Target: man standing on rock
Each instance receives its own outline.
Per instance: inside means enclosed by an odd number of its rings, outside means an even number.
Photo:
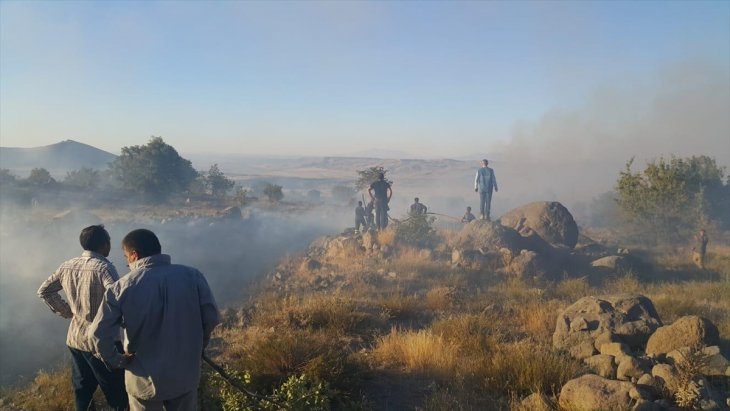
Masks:
[[[161,245],[156,235],[150,230],[138,229],[131,232],[123,239],[122,248],[132,271],[106,291],[102,305],[89,331],[95,347],[105,361],[113,367],[125,369],[125,379],[131,410],[166,410],[192,411],[197,409],[197,390],[200,378],[201,356],[219,319],[217,307],[210,289],[203,275],[197,269],[182,265],[172,264],[170,256],[161,253]],[[120,327],[125,329],[126,354],[119,352],[114,344],[114,336],[119,333]]]
[[[492,191],[497,192],[498,188],[496,178],[493,169],[489,168],[487,159],[483,159],[481,163],[482,167],[477,170],[475,181],[475,192],[479,192],[480,202],[480,207],[481,219],[491,221],[490,216]]]
[[[384,230],[388,224],[388,212],[389,208],[388,204],[392,196],[392,191],[391,184],[385,180],[384,173],[379,173],[377,180],[371,184],[368,190],[370,197],[373,201],[375,210],[375,224],[378,231]]]
[[[43,283],[38,291],[38,296],[44,300],[54,313],[71,320],[66,341],[72,357],[72,382],[74,390],[76,411],[86,411],[92,402],[97,386],[101,388],[110,407],[115,410],[126,410],[129,405],[124,383],[124,372],[120,370],[109,370],[102,361],[95,357],[93,343],[87,335],[89,329],[102,301],[106,289],[114,284],[120,278],[114,266],[107,258],[111,248],[109,234],[101,224],[83,228],[79,237],[83,252],[80,256],[65,262]],[[110,336],[111,345],[120,340],[119,333]],[[67,302],[57,293],[62,290],[66,293]]]

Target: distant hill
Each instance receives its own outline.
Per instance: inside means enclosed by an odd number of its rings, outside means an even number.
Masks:
[[[54,176],[61,175],[67,171],[79,169],[83,167],[95,169],[105,169],[117,156],[89,145],[70,140],[66,140],[58,143],[46,146],[31,148],[0,147],[0,168],[9,169],[19,174],[23,174],[34,168],[47,168]]]

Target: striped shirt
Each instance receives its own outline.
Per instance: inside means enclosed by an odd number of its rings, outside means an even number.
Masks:
[[[92,251],[85,250],[80,257],[74,258],[65,262],[42,284],[37,293],[39,297],[43,299],[53,312],[58,314],[62,317],[71,319],[66,342],[69,347],[83,351],[93,352],[93,346],[87,335],[87,330],[94,319],[102,301],[105,290],[120,278],[113,264],[102,255]],[[63,290],[68,300],[68,303],[57,293]]]

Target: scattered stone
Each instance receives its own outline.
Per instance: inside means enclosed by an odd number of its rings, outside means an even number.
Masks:
[[[671,365],[667,364],[656,364],[652,369],[651,373],[660,387],[669,392],[673,394],[678,386],[679,382],[678,378],[674,369]]]
[[[393,278],[397,278],[397,273],[393,271],[389,272],[388,273],[388,277]]]
[[[705,364],[701,370],[701,374],[708,376],[719,376],[730,377],[730,361],[722,355],[720,348],[717,346],[711,346],[702,348],[702,354],[706,357],[704,358]]]
[[[377,237],[373,232],[369,231],[366,231],[362,236],[362,245],[366,250],[370,250],[374,249],[374,246],[377,246]]]
[[[533,411],[550,411],[554,409],[554,407],[552,403],[546,396],[541,393],[531,393],[528,397],[524,398],[521,402],[522,409]]]
[[[618,272],[626,272],[636,268],[640,263],[634,258],[629,255],[625,255],[617,256],[613,256],[606,256],[595,260],[591,262],[591,267],[604,268],[611,270],[609,271]]]
[[[624,381],[631,381],[632,377],[633,378],[639,379],[645,372],[640,363],[637,359],[631,356],[626,355],[622,355],[615,358],[618,365],[616,372],[616,379]]]
[[[649,299],[641,295],[620,294],[596,297],[592,296],[582,298],[572,305],[566,308],[557,318],[555,331],[553,335],[553,344],[555,348],[568,351],[574,358],[580,359],[589,357],[597,353],[597,348],[608,342],[618,342],[623,343],[631,349],[637,350],[642,349],[652,332],[662,325],[654,307]],[[581,317],[587,325],[586,329],[580,319],[575,327],[572,322]]]
[[[634,411],[663,411],[669,408],[661,405],[651,401],[641,399],[637,399],[635,404],[631,410]]]
[[[517,232],[521,232],[528,228],[534,231],[543,239],[551,244],[562,244],[572,249],[576,245],[578,238],[578,227],[573,217],[566,207],[558,202],[533,202],[509,211],[502,216],[498,220],[502,225],[514,228]]]
[[[648,341],[646,347],[646,353],[649,355],[658,355],[665,354],[682,347],[707,346],[717,345],[719,338],[719,332],[716,326],[706,319],[698,316],[685,316],[678,319],[672,324],[658,328],[651,336]]]
[[[510,259],[504,270],[505,272],[519,278],[528,279],[553,278],[559,271],[556,266],[550,259],[536,252],[523,249],[520,253]]]
[[[616,366],[615,361],[613,356],[609,355],[602,354],[598,354],[587,358],[584,361],[588,367],[598,375],[604,378],[611,379],[616,379]]]
[[[579,410],[596,410],[600,409],[613,410],[629,409],[633,402],[628,392],[633,388],[631,383],[619,381],[611,380],[592,374],[587,374],[569,381],[562,387],[559,398],[559,405],[562,409]]]
[[[616,357],[622,356],[631,355],[631,351],[627,345],[622,343],[614,342],[606,343],[600,345],[599,352],[602,354],[610,355]]]

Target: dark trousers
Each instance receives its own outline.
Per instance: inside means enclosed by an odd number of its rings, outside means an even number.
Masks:
[[[89,352],[79,350],[69,347],[72,357],[73,362],[72,369],[72,383],[75,395],[75,405],[76,411],[87,411],[92,401],[93,395],[99,385],[106,398],[108,405],[116,411],[128,410],[129,404],[124,382],[124,369],[110,371],[101,360],[95,357]]]
[[[388,224],[388,212],[389,208],[387,202],[384,201],[380,202],[375,202],[375,223],[376,227],[379,231],[385,229]]]
[[[480,212],[483,217],[490,218],[491,200],[492,194],[492,190],[479,191],[480,201]]]
[[[365,229],[367,228],[367,224],[365,220],[365,217],[356,217],[355,223],[355,227],[356,231],[359,231],[361,226]]]

